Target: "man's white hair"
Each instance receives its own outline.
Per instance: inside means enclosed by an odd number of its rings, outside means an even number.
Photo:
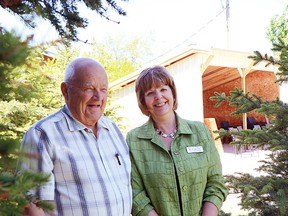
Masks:
[[[64,82],[68,83],[69,82],[72,80],[76,71],[75,70],[76,66],[78,66],[82,64],[97,64],[97,65],[102,67],[102,65],[98,62],[93,59],[89,58],[78,58],[76,59],[75,59],[68,64],[65,70],[64,78]]]

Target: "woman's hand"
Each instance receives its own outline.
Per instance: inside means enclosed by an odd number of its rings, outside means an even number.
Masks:
[[[217,216],[218,214],[218,209],[215,205],[210,202],[205,202],[203,206],[202,215],[203,216]]]
[[[158,216],[157,212],[156,212],[154,209],[150,211],[147,216]]]

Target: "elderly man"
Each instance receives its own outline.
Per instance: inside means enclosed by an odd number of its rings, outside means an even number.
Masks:
[[[37,200],[45,200],[55,202],[55,211],[53,215],[74,216],[106,216],[130,216],[132,201],[130,179],[131,167],[128,148],[123,136],[114,122],[103,115],[108,95],[108,79],[107,74],[101,64],[91,58],[77,58],[66,67],[64,81],[61,85],[61,90],[66,103],[61,110],[35,123],[26,133],[21,144],[21,148],[24,152],[40,155],[38,159],[32,158],[21,160],[18,169],[28,169],[43,173],[50,174],[50,180],[43,186],[34,191],[37,196]],[[42,215],[47,214],[33,204],[27,209],[28,215]]]

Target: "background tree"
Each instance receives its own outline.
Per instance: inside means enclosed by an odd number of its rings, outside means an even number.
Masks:
[[[47,20],[53,25],[58,32],[61,37],[68,43],[72,41],[78,41],[79,39],[77,36],[77,29],[87,27],[88,23],[88,19],[81,16],[84,14],[80,14],[78,7],[79,4],[85,5],[89,9],[93,10],[102,17],[109,20],[114,21],[109,18],[110,9],[122,16],[126,16],[126,13],[118,4],[115,0],[93,0],[95,1],[87,0],[57,0],[53,1],[49,0],[0,0],[0,6],[7,10],[11,13],[20,17],[26,25],[32,27],[32,28],[36,27],[38,18],[43,18],[41,19]],[[124,2],[129,0],[120,0]]]
[[[280,39],[286,44],[288,44],[288,22],[287,24],[288,16],[288,4],[282,14],[278,15],[277,15],[271,19],[270,24],[267,31],[267,37],[272,43],[279,44],[279,39]]]
[[[215,92],[215,95],[210,99],[217,101],[216,106],[220,106],[223,101],[228,101],[230,105],[235,107],[235,111],[231,115],[237,115],[254,110],[264,114],[271,118],[271,125],[267,128],[260,130],[243,130],[234,134],[239,140],[233,144],[257,144],[259,148],[266,148],[271,151],[266,160],[261,160],[262,164],[257,170],[266,174],[256,177],[246,173],[239,173],[235,175],[230,175],[226,176],[228,186],[232,192],[241,194],[241,205],[243,209],[249,210],[249,215],[257,215],[268,216],[275,215],[284,216],[288,215],[288,135],[287,131],[288,125],[288,105],[284,103],[277,98],[273,101],[263,101],[256,95],[251,95],[249,92],[244,94],[243,90],[233,89],[227,97],[224,93]],[[276,33],[275,37],[270,37],[273,43],[272,50],[277,56],[262,55],[259,51],[254,51],[255,55],[248,57],[254,60],[256,64],[262,61],[266,61],[267,65],[272,64],[278,66],[277,81],[280,85],[287,82],[288,78],[288,49],[287,34],[288,30],[287,26],[288,16],[280,16],[278,21],[275,17],[273,23],[281,23],[287,27],[278,29],[278,25],[271,25],[268,31]],[[287,7],[284,12],[287,14]]]
[[[41,107],[37,107],[38,98],[33,93],[37,94],[40,93],[34,90],[35,81],[28,83],[26,78],[30,76],[30,69],[34,68],[33,61],[37,58],[36,49],[30,48],[28,44],[31,38],[27,38],[24,42],[12,32],[7,32],[1,28],[0,35],[0,41],[5,42],[0,44],[0,107],[1,111],[0,116],[0,200],[0,215],[21,215],[24,207],[33,198],[26,195],[27,191],[46,182],[49,176],[28,172],[23,172],[18,175],[14,175],[17,158],[22,154],[18,150],[21,137],[19,136],[23,135],[25,126],[42,115],[42,111]],[[47,210],[51,210],[52,206],[44,202],[38,204]],[[35,106],[27,106],[30,103]],[[34,78],[39,79],[39,76]],[[29,57],[31,57],[29,62]]]
[[[91,47],[88,51],[84,51],[82,55],[94,58],[101,62],[107,72],[109,76],[109,83],[110,83],[135,71],[139,69],[144,63],[146,59],[152,56],[150,50],[148,46],[150,43],[149,39],[141,38],[136,38],[128,40],[122,37],[112,37],[110,36],[102,41],[98,41],[95,37],[90,45]]]

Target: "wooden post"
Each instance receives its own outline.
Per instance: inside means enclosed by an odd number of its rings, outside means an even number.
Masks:
[[[216,123],[215,118],[204,118],[204,122],[207,127],[208,127],[210,131],[216,147],[217,148],[219,153],[223,153],[224,152],[223,147],[221,140],[222,139],[219,139],[215,140],[215,139],[218,135],[212,132],[218,130]]]

